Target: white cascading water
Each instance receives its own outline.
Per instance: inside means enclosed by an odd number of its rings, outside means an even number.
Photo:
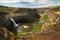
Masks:
[[[10,17],[11,21],[13,22],[15,27],[16,27],[20,24],[16,24],[16,23],[12,17]]]

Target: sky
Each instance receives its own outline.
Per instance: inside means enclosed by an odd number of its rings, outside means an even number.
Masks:
[[[37,8],[49,6],[60,6],[60,0],[0,0],[0,5],[5,6],[12,7],[25,8]]]

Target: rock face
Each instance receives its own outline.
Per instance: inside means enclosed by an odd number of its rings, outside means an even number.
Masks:
[[[0,40],[15,40],[16,39],[16,35],[13,33],[9,31],[5,28],[4,27],[0,27]]]
[[[9,31],[15,34],[16,37],[16,34],[17,34],[17,29],[18,27],[15,27],[14,23],[11,20],[10,18],[13,18],[15,22],[18,24],[20,24],[20,26],[21,26],[21,24],[34,23],[36,20],[39,20],[40,17],[40,15],[37,13],[36,9],[30,9],[27,11],[26,15],[19,15],[19,16],[15,16],[16,13],[15,12],[8,12],[6,13],[6,12],[4,12],[4,11],[8,11],[9,9],[8,8],[4,8],[4,9],[8,9],[8,10],[4,10],[3,12],[1,8],[1,12],[0,12],[0,21],[3,20],[2,22],[0,22],[0,28],[4,27],[5,28],[7,29],[7,32]],[[28,24],[29,28],[27,29],[26,25],[25,28],[23,28],[21,27],[21,30],[23,31],[26,32],[26,31],[31,31],[32,30],[32,26],[30,26]],[[1,35],[1,34],[4,35],[5,33],[3,34],[2,33],[0,34]],[[4,38],[1,38],[5,40]],[[12,38],[12,39],[15,39],[15,38]],[[24,11],[24,9],[22,11]],[[21,11],[19,13],[20,14]],[[2,18],[3,16],[4,18]],[[8,18],[6,18],[7,16]],[[18,12],[17,12],[18,15]],[[33,12],[31,13],[31,12]],[[27,9],[26,10],[27,10]],[[25,12],[26,12],[26,11]],[[5,14],[6,14],[6,15]],[[9,15],[10,14],[10,15]],[[2,18],[2,19],[1,18]],[[1,29],[0,29],[1,30]],[[2,32],[3,32],[3,31]],[[7,34],[7,33],[6,33]],[[12,36],[12,35],[11,35]],[[0,36],[1,37],[1,36]],[[2,37],[3,37],[3,36]],[[10,39],[9,40],[10,40]]]
[[[60,40],[60,20],[59,22],[60,18],[60,17],[57,13],[53,12],[46,12],[44,13],[48,16],[48,20],[43,24],[43,26],[40,31],[38,31],[30,35],[28,35],[24,37],[21,38],[21,40]]]
[[[37,9],[38,12],[38,9],[39,9],[39,14],[41,10],[41,13],[45,13],[48,16],[49,19],[43,24],[43,27],[41,28],[41,30],[38,31],[29,35],[27,35],[21,38],[21,40],[60,40],[60,15],[57,15],[60,14],[60,5],[59,8],[57,8],[56,9],[54,8],[52,9],[52,8],[39,8]],[[27,13],[27,10],[29,10],[29,9],[24,9],[24,8],[23,9],[20,9],[20,8],[8,8],[8,7],[2,7],[2,6],[0,7],[0,11],[2,11],[2,12],[8,12],[7,16],[6,16],[8,18],[12,16],[18,16],[18,15],[23,15],[24,12],[24,15],[25,15],[25,13]],[[12,36],[11,33],[7,31],[9,34],[11,36],[9,38],[11,38],[11,40],[15,40],[15,38],[13,36],[15,36],[15,35]],[[0,36],[1,36],[1,34],[3,35],[3,32],[0,32]],[[55,12],[56,11],[59,10],[59,13],[58,12]],[[1,40],[3,40],[3,36],[2,39],[1,39],[1,37],[0,38]],[[28,31],[30,31],[29,29]],[[4,18],[1,18],[4,19]],[[12,11],[12,10],[14,10]],[[46,10],[48,10],[46,11]],[[56,10],[54,11],[54,10]],[[50,11],[52,11],[50,12]],[[52,12],[53,11],[53,12]],[[58,13],[58,14],[57,13]],[[1,31],[1,30],[0,30]],[[9,39],[8,39],[9,40]],[[20,39],[19,40],[20,40]]]

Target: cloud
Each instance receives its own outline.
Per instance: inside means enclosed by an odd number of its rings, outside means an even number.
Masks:
[[[8,3],[6,2],[11,3],[22,2],[28,2],[32,3],[36,1],[34,0],[0,0],[0,3]]]
[[[11,3],[22,2],[26,2],[35,3],[39,3],[44,4],[42,3],[47,3],[51,0],[0,0],[0,3]]]
[[[35,0],[21,0],[24,2],[28,2],[33,3],[37,1]]]
[[[44,4],[48,3],[50,0],[38,0],[37,3]]]
[[[0,0],[0,3],[11,3],[22,2],[26,2],[35,3],[39,3],[43,4],[44,3],[49,3],[47,2],[51,0]]]
[[[60,5],[60,0],[0,0],[0,5],[11,7],[20,7],[31,8],[35,8],[47,6]]]
[[[12,3],[21,2],[21,0],[0,0],[0,3]]]

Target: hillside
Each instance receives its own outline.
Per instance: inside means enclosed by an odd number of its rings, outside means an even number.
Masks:
[[[17,37],[18,39],[16,40],[60,40],[60,6],[49,6],[51,7],[38,8],[34,8],[31,10],[37,9],[36,10],[40,15],[41,17],[38,23],[33,23],[36,25],[32,25],[32,23],[26,24],[21,25],[21,27],[19,26],[18,30],[21,30],[22,32],[19,31]],[[6,15],[6,18],[8,18],[12,16],[16,16],[21,15],[19,16],[27,14],[29,9],[31,8],[16,8],[8,7],[0,6],[0,11],[9,13]],[[26,25],[30,27],[27,29],[25,29],[22,27]],[[34,26],[33,29],[32,31],[32,26]],[[27,31],[28,29],[28,33]],[[34,11],[32,11],[32,12],[33,12]],[[4,17],[4,16],[3,15],[3,17]],[[0,17],[0,19],[1,19],[1,18]],[[30,31],[31,31],[31,32],[30,33]]]

